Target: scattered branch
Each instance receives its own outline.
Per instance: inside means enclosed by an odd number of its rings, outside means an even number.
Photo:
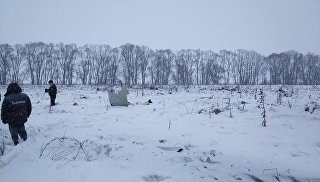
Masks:
[[[51,156],[51,159],[54,160],[60,160],[64,158],[65,158],[71,154],[76,152],[76,154],[71,158],[74,160],[76,160],[81,151],[82,151],[85,156],[85,159],[89,161],[90,159],[88,154],[85,150],[84,147],[84,143],[85,143],[89,140],[85,140],[81,142],[78,140],[74,138],[64,137],[58,137],[53,139],[44,145],[44,148],[42,145],[40,153],[39,158],[41,158],[47,150],[49,146],[52,146],[52,148],[48,153],[47,155]],[[66,141],[67,142],[70,142],[74,145],[66,146],[65,145]],[[59,142],[55,145],[54,146],[54,142]]]
[[[264,181],[259,178],[253,175],[249,174],[247,174],[250,178],[256,182],[262,182]]]
[[[287,124],[283,124],[282,126],[286,126],[290,128],[291,129],[295,129],[293,127]]]

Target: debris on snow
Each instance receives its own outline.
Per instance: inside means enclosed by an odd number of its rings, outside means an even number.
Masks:
[[[109,99],[111,106],[128,106],[129,103],[128,102],[127,97],[128,91],[126,87],[127,86],[122,86],[120,91],[117,94],[114,89],[108,90]]]
[[[145,182],[158,182],[166,180],[172,178],[169,176],[164,176],[153,174],[155,175],[150,175],[142,177]]]

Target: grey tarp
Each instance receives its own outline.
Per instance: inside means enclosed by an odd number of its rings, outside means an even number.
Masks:
[[[120,91],[117,94],[113,89],[109,90],[108,91],[109,99],[111,106],[128,106],[128,102],[127,97],[128,92],[126,86],[122,86]]]

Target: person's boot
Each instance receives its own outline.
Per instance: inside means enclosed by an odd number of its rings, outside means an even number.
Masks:
[[[19,142],[18,141],[14,141],[14,144],[15,146],[18,145]]]

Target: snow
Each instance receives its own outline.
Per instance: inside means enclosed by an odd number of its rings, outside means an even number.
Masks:
[[[316,102],[320,95],[320,86],[286,86],[287,90],[293,93],[291,97],[282,97],[282,104],[277,104],[277,90],[280,86],[241,86],[241,94],[236,91],[218,90],[219,86],[207,86],[177,87],[177,90],[166,87],[157,90],[143,89],[129,89],[128,101],[131,103],[128,107],[110,106],[107,92],[90,86],[58,86],[57,105],[52,108],[49,107],[49,97],[43,94],[44,86],[32,86],[24,85],[23,89],[31,98],[33,106],[32,114],[26,124],[28,135],[28,141],[20,141],[19,145],[14,146],[11,140],[7,125],[0,124],[1,137],[4,141],[6,146],[4,155],[0,159],[5,165],[0,162],[0,182],[7,182],[23,181],[27,182],[44,181],[48,182],[65,181],[69,182],[94,181],[125,181],[146,182],[163,181],[167,182],[180,181],[253,181],[250,175],[265,181],[276,181],[276,177],[281,181],[291,181],[295,179],[303,181],[320,181],[320,110],[316,109],[311,113],[305,111],[305,106],[312,102]],[[262,88],[266,96],[266,113],[267,127],[262,127],[261,109],[258,95],[254,98],[255,90]],[[230,115],[225,98],[230,98],[232,117]],[[224,111],[216,115],[211,112],[213,108],[219,108]],[[246,102],[244,110],[237,108],[242,108],[241,100]],[[1,87],[1,93],[5,93],[5,88]],[[153,103],[147,103],[150,98]]]

